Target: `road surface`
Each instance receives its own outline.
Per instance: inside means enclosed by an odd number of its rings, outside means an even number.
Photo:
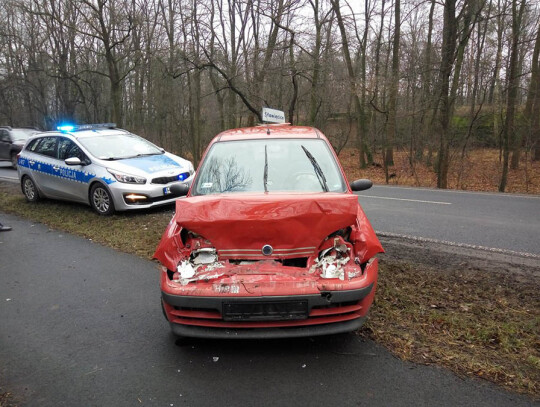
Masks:
[[[13,231],[0,234],[0,393],[6,391],[13,393],[19,406],[266,406],[287,405],[310,406],[421,406],[425,405],[524,406],[534,404],[529,398],[512,394],[484,381],[458,378],[444,369],[402,362],[371,341],[364,341],[353,334],[322,338],[272,341],[198,341],[178,347],[170,333],[159,306],[158,271],[154,263],[95,244],[85,239],[65,234],[0,212],[0,220],[13,226]]]
[[[18,178],[17,171],[11,167],[11,163],[7,161],[0,161],[0,181],[3,181],[18,182]]]
[[[540,257],[540,196],[443,190],[420,188],[385,186],[377,185],[366,191],[358,193],[359,200],[374,228],[379,234],[394,237],[407,236],[418,237],[467,245],[499,249],[512,252],[523,252],[532,254]]]

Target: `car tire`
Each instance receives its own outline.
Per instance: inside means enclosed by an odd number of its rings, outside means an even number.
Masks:
[[[26,176],[21,180],[21,185],[22,191],[25,196],[26,200],[29,202],[35,202],[39,200],[40,198],[39,192],[34,182],[30,177]]]
[[[18,160],[17,155],[18,154],[11,154],[11,164],[14,169],[17,169]]]
[[[99,215],[106,216],[112,215],[115,211],[114,204],[112,196],[106,187],[100,183],[96,183],[91,187],[90,194],[90,203],[95,212],[97,212]]]

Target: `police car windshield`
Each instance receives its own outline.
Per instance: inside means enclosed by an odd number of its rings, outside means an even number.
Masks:
[[[87,137],[81,137],[79,141],[92,155],[99,159],[108,160],[117,160],[145,156],[163,154],[163,151],[148,141],[138,136],[131,134],[117,134],[115,135],[99,135]]]
[[[258,193],[271,192],[346,192],[345,183],[338,165],[326,142],[320,139],[266,139],[264,140],[250,140],[219,142],[214,144],[209,151],[200,169],[192,191],[192,195],[201,195],[221,193],[253,192]]]

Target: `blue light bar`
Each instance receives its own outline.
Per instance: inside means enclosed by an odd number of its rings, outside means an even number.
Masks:
[[[57,126],[57,130],[61,131],[62,132],[68,132],[85,130],[108,129],[116,128],[116,124],[114,123],[98,123],[96,124],[90,124],[72,125],[68,125],[68,124]]]
[[[61,131],[62,132],[69,132],[74,130],[76,126],[72,125],[60,125],[62,126],[57,126],[57,130]]]

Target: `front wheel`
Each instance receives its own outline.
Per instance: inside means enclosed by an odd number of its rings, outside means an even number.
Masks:
[[[39,200],[40,198],[39,193],[36,186],[34,182],[30,177],[26,176],[25,176],[22,181],[22,191],[25,196],[26,200],[29,202],[35,202]]]
[[[112,197],[108,190],[102,185],[97,183],[92,186],[90,194],[90,203],[92,207],[99,215],[106,216],[112,215],[115,211],[113,202]]]

